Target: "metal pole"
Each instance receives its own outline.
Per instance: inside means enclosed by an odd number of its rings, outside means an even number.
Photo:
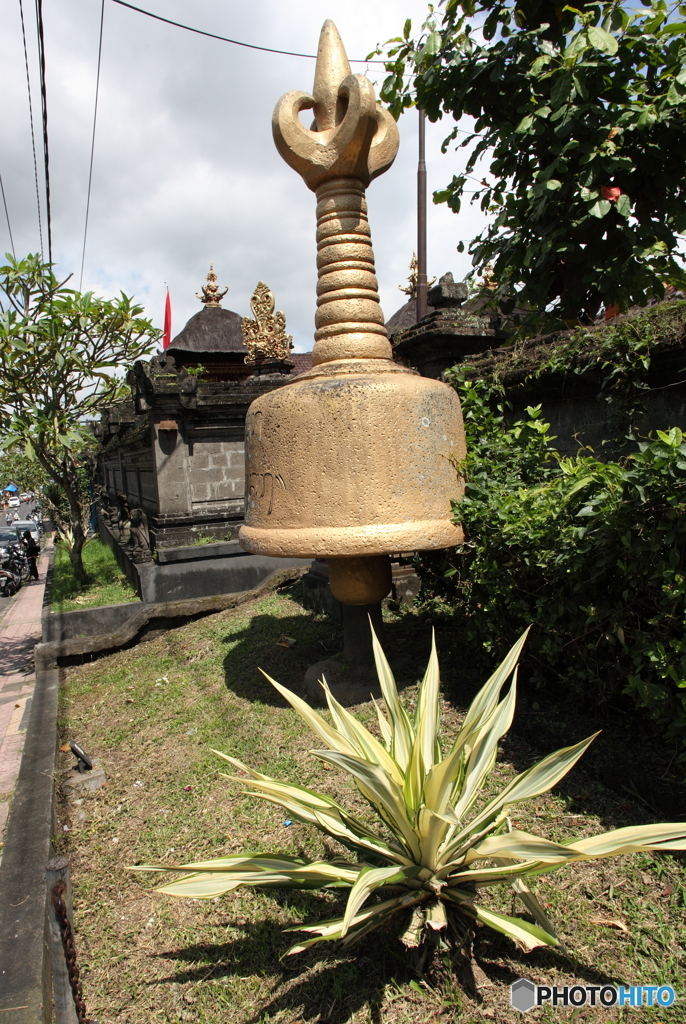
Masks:
[[[419,121],[418,126],[418,159],[417,184],[417,320],[422,319],[427,313],[427,247],[426,204],[427,194],[425,152],[425,113],[418,108]]]
[[[79,1018],[77,1013],[70,981],[60,927],[55,911],[52,898],[53,887],[60,882],[65,886],[63,898],[67,908],[67,915],[70,922],[72,921],[72,904],[68,861],[66,857],[59,857],[51,859],[47,866],[47,878],[48,896],[47,903],[48,925],[51,951],[55,1024],[79,1024]]]

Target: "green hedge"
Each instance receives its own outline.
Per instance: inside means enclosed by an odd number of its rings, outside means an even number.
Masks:
[[[588,450],[567,458],[556,452],[539,407],[526,409],[526,418],[509,426],[493,385],[466,381],[455,372],[452,379],[461,396],[467,434],[466,489],[464,501],[454,504],[455,519],[465,528],[465,543],[457,549],[422,558],[423,599],[448,601],[464,621],[468,645],[495,662],[529,622],[536,624],[528,648],[532,679],[541,687],[553,681],[597,701],[625,693],[664,729],[666,738],[686,748],[686,441],[678,427],[662,433],[619,462],[601,462]]]

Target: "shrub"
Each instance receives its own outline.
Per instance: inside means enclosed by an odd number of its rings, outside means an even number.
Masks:
[[[493,386],[452,376],[462,398],[469,456],[462,468],[467,480],[464,500],[454,505],[455,518],[465,527],[465,543],[454,550],[421,558],[424,599],[440,598],[453,607],[465,623],[466,636],[474,651],[496,658],[531,620],[536,623],[529,662],[533,680],[540,686],[552,680],[601,702],[623,692],[683,747],[686,742],[686,440],[679,428],[658,432],[657,439],[639,443],[635,452],[617,461],[601,461],[588,449],[573,457],[562,457],[553,447],[548,424],[542,421],[540,406],[526,409],[526,418],[509,425]]]

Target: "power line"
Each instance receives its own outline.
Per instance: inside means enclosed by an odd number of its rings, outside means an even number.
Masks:
[[[190,32],[243,47],[264,52],[293,56],[311,59],[316,59],[317,54],[307,54],[270,48],[236,40],[186,25],[169,19],[140,8],[122,0],[113,0],[113,2],[154,19]],[[385,64],[385,61],[377,60],[359,60],[349,59],[350,63],[364,63]]]
[[[50,193],[49,158],[46,87],[45,74],[45,60],[43,23],[42,0],[36,0],[36,13],[41,94],[45,179],[47,233],[48,237],[48,261],[52,264],[51,200]]]
[[[13,239],[12,232],[6,198],[2,176],[0,173],[0,189],[2,193],[2,197],[6,216],[12,251],[14,257],[16,260],[16,254]]]
[[[42,231],[42,220],[38,177],[33,114],[31,89],[28,57],[26,36],[24,16],[22,0],[19,0],[25,61],[27,80],[28,98],[30,117],[31,138],[32,144],[37,207],[41,257],[44,251]]]
[[[101,62],[103,33],[105,0],[101,0],[101,11],[97,67],[93,125],[90,159],[89,175],[87,197],[81,269],[79,288],[81,292],[83,278],[90,204],[94,154],[97,118],[99,89]]]

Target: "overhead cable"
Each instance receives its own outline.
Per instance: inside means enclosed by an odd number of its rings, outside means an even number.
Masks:
[[[317,54],[307,54],[270,48],[233,39],[183,24],[158,15],[129,3],[124,0],[113,0],[113,2],[154,19],[190,32],[233,44],[242,47],[265,52],[311,59],[316,59]],[[349,59],[350,63],[366,63],[383,64],[386,62],[379,60],[359,60]]]
[[[38,178],[34,125],[30,77],[25,26],[23,7],[22,0],[19,1],[26,71],[31,134],[36,194],[40,243],[40,251],[42,256],[44,251],[42,231],[42,221],[40,197]]]
[[[36,0],[36,14],[41,95],[44,156],[47,231],[48,241],[48,262],[52,263],[51,199],[50,192],[49,157],[47,110],[47,102],[45,72],[45,61],[42,0]]]
[[[90,159],[87,199],[84,232],[81,268],[79,287],[79,291],[81,291],[83,279],[90,203],[96,130],[101,62],[104,18],[105,0],[101,0],[101,10],[98,55],[97,66],[93,124]]]
[[[13,256],[16,260],[16,254],[13,239],[5,192],[1,172],[0,174],[0,189],[2,193],[2,197],[6,216],[7,223]]]

